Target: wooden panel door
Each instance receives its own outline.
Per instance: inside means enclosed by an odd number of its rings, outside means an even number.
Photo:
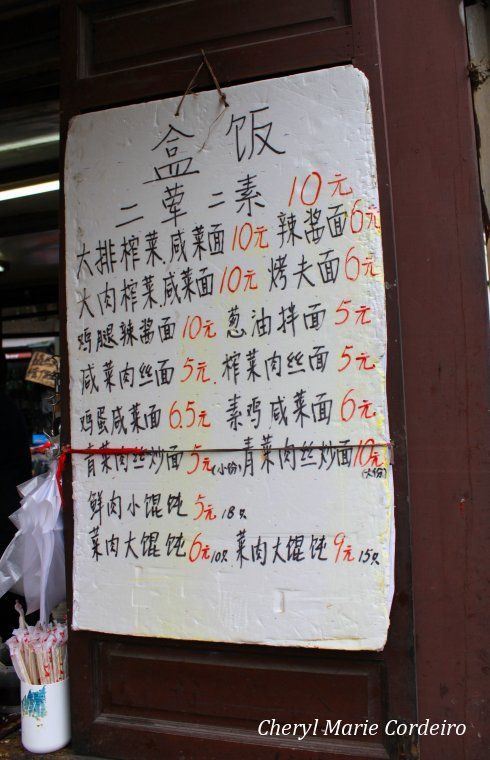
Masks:
[[[409,482],[420,503],[411,506],[415,540],[423,540],[424,529],[436,526],[424,516],[423,467],[408,469],[406,433],[407,424],[419,446],[422,427],[437,417],[414,387],[425,371],[416,354],[430,343],[431,325],[424,322],[413,304],[417,287],[408,262],[423,258],[401,216],[419,189],[416,177],[408,168],[409,185],[405,186],[400,166],[408,161],[403,141],[418,142],[412,131],[406,136],[397,123],[398,79],[407,85],[408,73],[398,67],[397,39],[390,36],[394,29],[406,45],[414,13],[409,2],[397,4],[397,11],[373,0],[268,0],[197,0],[132,2],[120,0],[65,0],[62,5],[62,124],[65,137],[70,117],[81,112],[184,93],[205,48],[222,86],[352,62],[369,76],[373,108],[383,229],[389,342],[388,389],[391,431],[395,447],[396,545],[396,587],[388,642],[383,652],[326,652],[121,637],[80,631],[71,634],[71,657],[74,747],[77,752],[116,758],[257,758],[418,757],[417,739],[382,736],[308,737],[300,743],[293,737],[265,737],[256,733],[260,720],[274,718],[281,723],[333,719],[384,724],[389,717],[414,722],[417,714],[411,579]],[[421,573],[416,576],[421,595],[423,664],[418,674],[430,692],[440,674],[428,673],[427,657],[431,628]],[[73,533],[69,467],[65,476],[66,526],[69,567]],[[425,542],[416,550],[425,573],[438,572]],[[445,51],[460,35],[453,18],[440,33]],[[435,1],[416,12],[436,21],[445,3]],[[449,742],[437,744],[437,756],[466,757]],[[441,222],[426,216],[413,222],[435,236]],[[413,114],[406,119],[419,138],[435,141],[435,135],[424,131]],[[447,615],[447,600],[432,598],[438,614]],[[202,71],[195,89],[207,89],[213,85]],[[447,706],[433,717],[457,718],[455,709]],[[403,376],[401,334],[407,337],[407,361]],[[411,52],[420,68],[425,48],[421,39],[419,49]],[[414,449],[414,460],[423,455],[431,468],[431,451]],[[466,201],[467,214],[479,218],[473,198]],[[67,398],[65,393],[64,436],[69,441]],[[402,303],[402,331],[399,324],[400,292],[406,279]],[[471,153],[471,137],[466,119],[465,141]],[[446,387],[446,403],[458,389]],[[391,106],[386,106],[386,78]],[[430,697],[423,707],[438,705]],[[476,175],[470,171],[468,181],[475,183]],[[405,398],[406,381],[412,392]],[[436,479],[445,480],[439,467]],[[405,405],[411,418],[405,421]]]

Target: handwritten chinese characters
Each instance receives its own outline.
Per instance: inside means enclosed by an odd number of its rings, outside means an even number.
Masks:
[[[366,79],[351,66],[228,88],[229,110],[216,122],[219,105],[213,92],[187,99],[178,118],[173,99],[80,116],[72,123],[67,148],[67,290],[70,363],[72,445],[85,448],[142,447],[142,454],[75,455],[74,486],[76,518],[74,586],[76,603],[74,621],[77,627],[134,634],[325,647],[372,648],[383,646],[390,605],[392,494],[385,384],[386,338],[383,267],[373,139]]]

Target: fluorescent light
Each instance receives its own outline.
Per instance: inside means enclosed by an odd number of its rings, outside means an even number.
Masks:
[[[56,336],[49,336],[51,335],[40,337],[32,336],[32,334],[28,334],[27,336],[12,338],[4,338],[1,342],[2,347],[8,352],[14,348],[19,348],[24,347],[33,348],[37,350],[44,347],[47,347],[56,341]],[[6,322],[9,317],[5,317]],[[31,314],[34,318],[35,313]]]
[[[54,181],[49,181],[26,186],[17,187],[6,190],[0,190],[0,202],[32,195],[59,190],[60,184],[59,180],[52,180]]]
[[[16,142],[0,144],[0,153],[23,149],[33,147],[44,144],[47,144],[59,141],[59,133],[52,133],[50,134],[21,140]]]

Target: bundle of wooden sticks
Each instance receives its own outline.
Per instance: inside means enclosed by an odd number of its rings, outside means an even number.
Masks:
[[[45,625],[38,623],[34,626],[26,625],[22,608],[19,603],[18,609],[20,617],[19,628],[14,630],[11,638],[7,641],[13,666],[20,680],[33,685],[54,683],[64,680],[67,676],[67,626],[56,622]]]

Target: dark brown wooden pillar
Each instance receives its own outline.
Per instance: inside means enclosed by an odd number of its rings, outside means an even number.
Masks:
[[[421,5],[380,3],[378,18],[391,173],[404,375],[411,514],[412,562],[419,717],[467,723],[463,747],[452,738],[433,737],[423,740],[424,757],[485,758],[489,752],[485,652],[488,646],[488,564],[485,559],[489,541],[488,311],[482,223],[463,4],[435,0]]]

